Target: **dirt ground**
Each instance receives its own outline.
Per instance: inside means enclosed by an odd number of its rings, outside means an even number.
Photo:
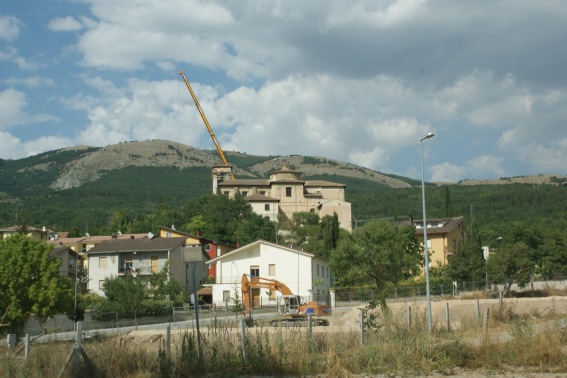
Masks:
[[[446,329],[447,311],[448,308],[451,330],[457,330],[464,323],[473,320],[480,321],[484,315],[487,308],[491,313],[502,308],[510,314],[537,319],[560,318],[567,315],[567,296],[552,296],[551,297],[529,298],[504,298],[501,306],[499,299],[460,299],[432,300],[431,305],[433,326],[438,329]],[[330,327],[314,327],[312,332],[357,332],[360,327],[360,319],[361,307],[343,308],[335,309],[330,319]],[[412,320],[425,322],[426,304],[424,300],[419,302],[410,302],[390,303],[389,307],[394,317],[404,321],[408,319],[408,309],[410,309]],[[517,377],[522,378],[546,378],[567,377],[563,374],[543,373],[523,373],[519,371],[503,374],[468,372],[458,373],[454,375],[439,375],[439,377],[449,378],[468,377],[478,378],[482,377],[501,378]],[[165,331],[134,331],[126,336],[131,344],[157,348],[165,342]],[[176,343],[187,330],[172,327],[171,338],[172,345]],[[507,335],[506,331],[496,330],[492,334],[499,340],[505,340]],[[281,328],[265,327],[261,330],[275,331]],[[234,327],[231,332],[238,333],[240,328]],[[469,342],[474,343],[474,337]],[[372,378],[381,378],[379,375]],[[253,328],[247,332],[253,332]],[[438,377],[434,375],[430,377]]]

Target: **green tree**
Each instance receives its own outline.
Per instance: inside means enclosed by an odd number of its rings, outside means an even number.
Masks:
[[[531,280],[536,270],[536,267],[530,255],[530,248],[522,242],[512,244],[508,244],[500,247],[496,253],[492,254],[488,262],[488,273],[491,281],[500,284],[504,284],[506,293],[510,291],[512,284],[516,283],[520,287],[525,287]]]
[[[332,216],[324,216],[321,220],[321,231],[323,243],[323,247],[322,254],[324,257],[328,257],[333,249],[335,249],[338,243],[340,235],[340,230],[338,216],[335,212]]]
[[[176,280],[169,279],[170,262],[169,259],[161,271],[152,273],[150,280],[150,287],[148,290],[148,295],[152,297],[152,299],[159,300],[167,299],[172,301],[175,305],[179,305],[186,300],[187,296],[186,289],[184,283]]]
[[[445,274],[452,280],[460,282],[478,282],[480,285],[485,275],[486,264],[483,256],[483,252],[481,246],[472,240],[466,240],[465,242],[457,247],[453,254],[448,256],[448,263],[445,269]]]
[[[60,261],[49,253],[52,248],[43,241],[33,239],[21,234],[17,234],[0,241],[0,321],[7,330],[16,333],[22,333],[26,321],[31,312],[43,320],[57,313],[73,312],[73,289],[69,279],[60,275],[59,270]]]
[[[330,263],[339,285],[361,285],[372,283],[376,285],[379,300],[382,308],[386,309],[385,297],[388,286],[394,285],[403,280],[419,274],[422,261],[422,253],[420,244],[416,237],[413,227],[409,226],[401,228],[394,224],[380,221],[368,223],[361,228],[354,230],[352,234],[340,240],[337,247],[331,254]]]
[[[123,278],[119,277],[115,277],[107,278],[104,282],[103,293],[104,291],[106,297],[116,311],[124,315],[134,318],[136,325],[137,323],[137,319],[142,303],[147,297],[147,284],[139,277],[134,277],[127,273]]]
[[[251,207],[243,197],[239,196],[232,198],[222,195],[209,195],[188,202],[184,207],[182,211],[182,218],[192,220],[198,220],[201,227],[202,234],[210,239],[217,240],[231,244],[241,243],[246,244],[259,239],[263,239],[269,241],[275,241],[275,224],[266,218],[254,213]],[[195,232],[195,230],[185,229],[188,232]],[[192,226],[192,222],[184,226]],[[201,216],[201,219],[196,217]]]

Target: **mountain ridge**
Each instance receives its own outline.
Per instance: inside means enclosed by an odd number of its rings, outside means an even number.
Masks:
[[[83,145],[50,151],[41,154],[36,164],[23,166],[17,172],[24,175],[50,171],[57,172],[55,179],[49,184],[49,188],[57,191],[80,187],[98,180],[109,172],[127,167],[173,167],[179,169],[195,167],[209,167],[222,164],[215,150],[204,150],[167,140],[149,140],[125,142],[101,147],[94,147]],[[382,173],[352,164],[317,156],[290,155],[286,156],[269,156],[253,155],[232,151],[225,151],[229,164],[233,165],[235,176],[242,178],[265,178],[272,172],[279,169],[284,165],[289,165],[294,169],[302,172],[305,177],[322,175],[337,176],[337,181],[344,177],[371,181],[390,188],[407,188],[420,184],[420,181],[400,176]],[[523,184],[556,185],[567,183],[567,176],[543,174],[493,179],[470,179],[462,180],[457,183],[427,183],[431,185],[501,185],[517,183]],[[60,166],[51,159],[56,155],[65,153],[76,154],[76,158],[70,158]],[[30,158],[14,160],[22,164]]]

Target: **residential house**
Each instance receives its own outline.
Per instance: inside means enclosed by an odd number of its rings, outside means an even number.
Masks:
[[[73,283],[77,277],[77,272],[78,268],[82,266],[81,258],[79,254],[68,247],[62,246],[54,246],[51,252],[52,255],[59,259],[60,263],[59,272],[61,276],[68,277]]]
[[[137,239],[113,239],[101,242],[86,252],[89,262],[88,279],[89,277],[88,290],[103,295],[103,287],[105,279],[112,277],[123,277],[127,274],[148,278],[154,273],[160,272],[169,260],[169,279],[183,282],[189,293],[193,293],[195,289],[199,289],[207,276],[207,268],[204,262],[207,258],[201,246],[197,245],[201,262],[185,262],[185,252],[192,246],[186,246],[186,237],[169,237],[171,238]]]
[[[263,240],[259,240],[206,262],[211,265],[216,265],[217,277],[215,284],[209,285],[212,289],[213,304],[223,305],[230,301],[235,295],[235,289],[241,299],[241,292],[240,283],[243,273],[252,277],[257,276],[281,282],[288,286],[294,293],[310,299],[321,300],[327,297],[332,283],[332,275],[326,259],[309,253],[268,242]],[[275,301],[278,293],[269,292],[265,289],[252,289],[251,297],[255,305]]]
[[[194,245],[199,244],[203,246],[203,248],[209,259],[215,258],[231,251],[237,248],[236,246],[232,246],[225,243],[218,242],[211,239],[206,238],[201,235],[201,231],[198,229],[195,235],[185,232],[177,230],[173,226],[170,228],[164,227],[160,227],[159,237],[163,238],[178,237],[186,237],[186,245]],[[208,265],[208,277],[210,277],[214,280],[216,280],[216,265]]]
[[[43,240],[47,240],[54,234],[52,230],[47,229],[46,227],[38,228],[30,226],[26,226],[25,229],[27,236],[34,239]],[[10,236],[21,232],[23,226],[9,226],[11,227],[0,228],[0,234],[1,238],[5,238]]]
[[[428,218],[426,222],[428,246],[428,251],[430,254],[430,266],[445,266],[448,262],[448,257],[455,252],[459,245],[463,243],[466,238],[466,223],[463,216],[458,217],[436,218]],[[423,241],[424,231],[423,224],[423,220],[412,220],[405,222],[401,222],[402,226],[411,224],[415,228],[416,236]]]
[[[77,267],[81,265],[82,260],[78,253],[68,247],[57,245],[52,249],[51,254],[57,258],[60,262],[59,272],[61,276],[69,278],[74,282],[77,275]],[[50,244],[50,241],[54,239],[56,234],[51,230],[47,229],[46,227],[38,228],[27,226],[26,229],[26,233],[27,237],[38,240],[43,240]],[[1,228],[0,231],[1,239],[6,238],[21,232],[22,226],[9,226],[11,227]]]
[[[281,222],[285,224],[290,222],[294,213],[301,212],[310,212],[315,213],[322,217],[337,214],[340,227],[349,231],[352,230],[351,204],[345,201],[345,191],[346,185],[321,180],[303,181],[301,172],[291,170],[290,165],[284,165],[281,170],[270,173],[269,179],[240,179],[234,180],[230,179],[232,172],[232,166],[214,166],[212,170],[213,184],[213,194],[222,194],[233,197],[237,194],[243,195],[257,214],[268,217],[272,221]]]
[[[85,252],[89,250],[96,245],[104,241],[113,240],[140,239],[151,238],[154,236],[150,233],[146,234],[123,234],[119,232],[117,234],[92,236],[88,234],[81,237],[68,237],[68,232],[60,233],[54,233],[47,241],[48,244],[52,244],[56,246],[61,246],[68,247],[73,251],[79,253],[79,261],[82,265],[82,267],[88,268],[88,260],[86,257]]]

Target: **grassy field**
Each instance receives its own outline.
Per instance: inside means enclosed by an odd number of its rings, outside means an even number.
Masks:
[[[83,349],[94,366],[90,367],[83,361],[80,377],[173,377],[290,376],[346,377],[409,376],[496,376],[552,377],[567,376],[567,326],[564,321],[566,315],[558,311],[543,311],[515,312],[515,306],[504,303],[497,311],[491,311],[489,329],[484,328],[482,320],[470,317],[454,330],[450,331],[436,322],[431,336],[426,330],[424,312],[415,311],[411,324],[402,316],[379,314],[375,327],[366,327],[362,343],[356,311],[342,314],[344,324],[351,321],[351,327],[335,326],[314,328],[310,336],[306,329],[258,327],[247,329],[244,344],[238,323],[217,323],[201,329],[201,354],[198,348],[196,333],[191,329],[175,331],[172,335],[168,354],[163,332],[133,332],[116,336],[90,338],[84,342]],[[74,343],[60,342],[32,346],[28,360],[0,349],[0,377],[44,377],[73,377],[73,361],[64,369]],[[507,334],[505,339],[497,336]]]

